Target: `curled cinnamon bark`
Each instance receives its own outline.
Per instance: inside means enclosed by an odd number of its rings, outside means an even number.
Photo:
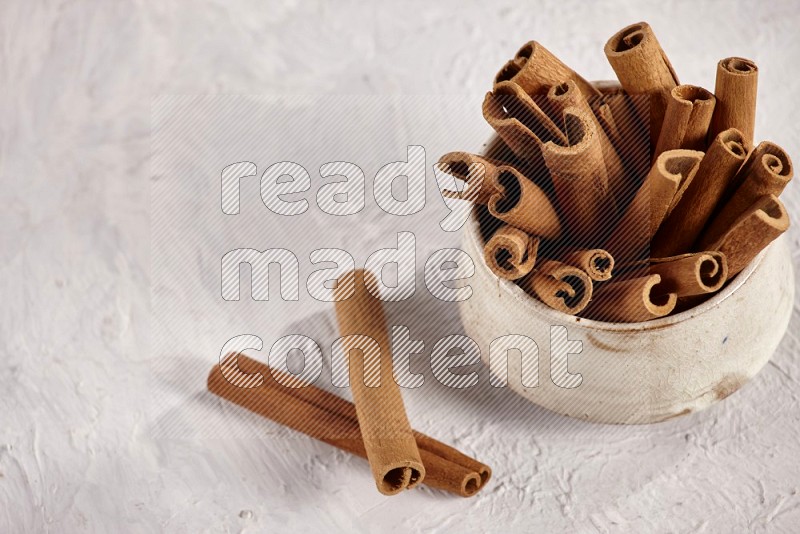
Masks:
[[[596,96],[601,93],[592,85],[563,63],[541,44],[535,41],[530,41],[521,47],[513,59],[506,63],[495,77],[495,85],[507,81],[512,81],[518,85],[527,93],[531,95],[546,93],[551,86],[559,84],[566,80],[573,80],[586,97]]]
[[[346,300],[337,300],[335,308],[340,331],[349,362],[350,386],[367,455],[378,490],[385,495],[393,495],[418,485],[425,478],[425,469],[408,420],[399,388],[393,377],[391,350],[381,302],[371,295],[367,288],[378,288],[374,274],[361,270],[357,270],[340,278],[336,291],[337,297],[345,291],[348,284],[355,283],[355,294]],[[379,380],[377,387],[372,383],[376,376]]]
[[[722,59],[718,64],[715,89],[714,91],[717,101],[708,135],[710,141],[721,132],[730,128],[734,128],[741,131],[747,142],[752,144],[753,140],[756,109],[756,101],[758,78],[758,69],[755,63],[748,59],[736,57]]]
[[[552,260],[545,262],[528,276],[522,280],[521,285],[528,293],[536,295],[542,302],[559,311],[572,315],[577,314],[584,310],[592,297],[593,285],[591,278],[581,269]]]
[[[604,47],[604,51],[624,90],[631,95],[649,95],[649,113],[645,119],[648,123],[653,147],[659,136],[670,91],[680,82],[650,26],[643,21],[626,27],[611,37]]]
[[[516,280],[528,274],[533,268],[536,262],[539,243],[539,238],[531,236],[519,229],[507,225],[498,229],[485,245],[484,250],[484,258],[488,266],[498,277],[509,280]]]
[[[650,260],[650,273],[660,275],[662,282],[662,290],[671,293],[676,293],[679,298],[716,292],[724,285],[728,277],[728,267],[726,258],[723,253],[714,251],[685,254],[668,258],[654,258]]]
[[[367,454],[358,424],[355,406],[344,399],[310,384],[303,383],[262,363],[241,354],[228,354],[219,365],[215,365],[208,377],[208,388],[212,393],[265,417],[350,453],[366,459]],[[414,430],[414,436],[426,469],[424,484],[466,497],[473,495],[482,488],[491,476],[491,469],[484,464],[437,440]],[[228,381],[224,369],[237,366],[243,373],[260,373],[263,378],[262,384],[254,388],[239,387]],[[281,377],[283,384],[294,382],[294,387],[288,387],[277,382],[273,377]]]
[[[686,150],[671,150],[663,153],[657,158],[631,203],[606,244],[606,248],[615,256],[626,262],[634,261],[647,254],[650,242],[672,206],[676,204],[694,178],[704,154],[698,151]]]
[[[570,249],[556,255],[562,263],[576,267],[584,271],[593,281],[606,281],[611,279],[615,263],[614,257],[608,251],[601,249]]]
[[[616,322],[639,322],[665,316],[673,311],[677,303],[677,295],[660,287],[662,280],[659,274],[650,275],[608,282],[599,287],[594,298],[586,311],[585,316],[596,320]]]
[[[596,134],[602,150],[602,155],[608,177],[609,185],[613,198],[619,198],[623,196],[624,190],[628,185],[623,164],[613,144],[606,133],[586,98],[580,91],[574,80],[568,80],[560,84],[552,86],[547,94],[550,115],[555,123],[563,122],[564,112],[570,108],[578,109],[594,122]]]
[[[690,85],[679,85],[672,89],[668,98],[663,125],[656,146],[654,157],[668,150],[679,149],[704,150],[706,146],[706,139],[716,101],[714,95],[701,87]]]
[[[487,204],[491,195],[496,192],[492,189],[492,184],[496,183],[497,167],[500,162],[465,152],[451,152],[441,156],[437,164],[438,168],[464,183],[464,188],[461,192],[445,190],[441,191],[443,195],[452,198],[456,198],[480,204]]]
[[[709,250],[717,250],[725,254],[728,262],[729,276],[733,277],[748,265],[758,254],[763,249],[788,229],[790,223],[788,214],[782,202],[772,193],[761,197],[740,216],[727,231],[714,243],[709,246]]]
[[[734,180],[738,186],[718,213],[714,216],[698,242],[698,248],[702,248],[716,241],[732,226],[733,222],[762,196],[772,194],[776,196],[780,195],[793,176],[793,165],[789,156],[780,146],[768,141],[763,141],[750,154]]]
[[[567,246],[580,246],[589,242],[594,238],[606,234],[613,221],[615,209],[609,188],[609,181],[596,124],[587,112],[571,106],[564,111],[564,121],[569,143],[565,146],[550,141],[543,146],[544,161],[550,171],[561,214],[565,232],[569,231]]]
[[[739,130],[729,129],[720,133],[709,147],[699,166],[696,174],[654,238],[651,248],[652,254],[657,257],[666,257],[689,252],[715,209],[719,201],[725,194],[748,153],[749,147]]]
[[[517,155],[533,165],[541,161],[541,148],[542,144],[552,140],[563,143],[567,140],[559,129],[552,121],[520,86],[513,82],[507,81],[496,84],[491,92],[487,93],[483,105],[483,114],[488,123],[492,126],[508,147]]]
[[[500,166],[492,184],[493,193],[488,202],[487,206],[491,215],[503,221],[532,235],[550,238],[558,237],[561,233],[561,225],[558,215],[546,193],[534,183],[523,176],[519,171],[509,166]]]

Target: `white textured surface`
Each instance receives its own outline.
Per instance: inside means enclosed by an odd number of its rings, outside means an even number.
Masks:
[[[151,96],[162,93],[427,93],[480,94],[497,68],[527,39],[536,38],[591,80],[611,77],[600,47],[613,32],[630,22],[649,20],[683,81],[713,87],[714,65],[719,58],[737,54],[755,59],[760,67],[758,138],[770,137],[800,160],[797,109],[800,11],[793,1],[776,3],[616,2],[479,3],[347,4],[339,5],[249,2],[152,3],[94,2],[33,3],[20,0],[1,3],[0,26],[3,82],[0,127],[3,210],[0,237],[0,291],[5,303],[0,319],[0,532],[103,532],[296,531],[373,531],[395,525],[405,530],[637,532],[793,531],[800,522],[800,344],[797,314],[774,360],[755,380],[720,405],[693,416],[650,427],[601,427],[564,420],[522,404],[512,421],[498,417],[482,399],[443,394],[418,426],[482,458],[494,467],[494,479],[480,496],[464,501],[426,490],[386,499],[373,490],[365,463],[304,439],[267,437],[232,440],[154,438],[147,398],[150,392],[149,125]],[[473,412],[470,426],[448,424],[448,412]],[[796,186],[784,195],[792,215],[800,213]],[[199,391],[196,398],[211,418],[221,410]],[[324,326],[327,315],[306,318]],[[800,255],[797,232],[792,233],[794,251]]]

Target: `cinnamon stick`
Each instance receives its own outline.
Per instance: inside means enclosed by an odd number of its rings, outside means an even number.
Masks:
[[[601,249],[571,249],[555,255],[562,263],[576,267],[584,271],[593,281],[606,281],[611,279],[615,263],[614,257],[608,251]]]
[[[710,245],[710,250],[717,250],[725,254],[728,262],[729,276],[733,277],[748,265],[764,248],[788,229],[790,223],[788,214],[783,204],[774,194],[769,194],[759,198],[753,205],[748,208],[716,242]]]
[[[215,365],[208,377],[208,388],[212,393],[269,419],[350,453],[366,459],[367,453],[357,420],[355,405],[331,393],[311,385],[298,383],[294,389],[277,383],[270,375],[281,373],[241,354],[231,354],[226,357],[222,365],[235,365],[238,356],[238,368],[250,373],[260,373],[265,379],[260,386],[253,388],[238,387],[226,380],[220,365]],[[413,432],[426,470],[424,484],[466,497],[473,495],[482,488],[491,476],[491,471],[487,466],[440,442],[422,433]]]
[[[496,84],[491,92],[487,93],[483,105],[483,113],[486,120],[510,148],[520,157],[532,164],[538,164],[541,160],[541,147],[543,143],[553,140],[564,143],[566,139],[559,129],[545,113],[520,86],[513,82],[507,81]]]
[[[651,248],[651,253],[657,257],[666,257],[691,251],[692,246],[695,242],[744,161],[748,152],[748,146],[740,131],[730,128],[720,133],[709,147],[699,166],[695,176],[687,187],[680,200],[668,216],[655,236]]]
[[[624,90],[631,95],[647,95],[649,99],[649,128],[652,141],[654,147],[660,133],[669,94],[674,87],[679,84],[678,78],[650,26],[643,21],[626,27],[611,37],[604,47],[604,51]]]
[[[666,107],[663,125],[656,146],[654,157],[668,150],[679,149],[704,150],[706,146],[706,139],[716,101],[714,95],[701,87],[690,85],[678,85],[670,92]]]
[[[581,269],[552,260],[545,262],[528,276],[521,281],[521,285],[528,293],[536,295],[542,302],[557,310],[570,315],[578,314],[584,309],[592,298],[593,286],[591,278]]]
[[[731,57],[720,61],[717,66],[716,84],[714,92],[717,100],[709,131],[709,142],[721,132],[730,128],[735,128],[741,132],[748,143],[752,144],[753,140],[755,120],[758,77],[758,69],[755,63],[747,58]]]
[[[660,286],[662,280],[660,275],[656,274],[643,276],[608,282],[599,287],[594,298],[584,314],[587,317],[597,320],[616,322],[639,322],[665,316],[675,308],[677,301],[677,294],[665,291]]]
[[[650,274],[659,274],[662,282],[660,289],[669,293],[675,293],[680,298],[717,292],[728,279],[728,267],[725,254],[714,251],[683,254],[668,258],[651,258],[649,268]]]
[[[542,151],[545,163],[550,171],[556,194],[564,227],[570,231],[568,246],[581,246],[607,231],[615,210],[609,187],[609,181],[596,124],[586,112],[571,106],[564,111],[564,119],[569,145],[563,146],[551,141],[544,145]]]
[[[338,299],[347,293],[347,284],[355,283],[355,294],[347,300],[337,300],[335,307],[340,331],[349,360],[350,385],[364,444],[375,481],[380,493],[392,495],[415,486],[423,480],[425,471],[405,410],[399,388],[393,377],[392,361],[386,324],[381,303],[366,288],[377,290],[377,282],[373,273],[357,270],[340,278],[335,294]],[[367,385],[368,376],[371,383],[375,377],[379,377],[379,385]]]
[[[546,193],[534,183],[523,176],[519,171],[509,166],[499,166],[496,175],[490,181],[492,189],[497,192],[491,195],[487,206],[491,215],[503,221],[532,235],[551,238],[558,237],[561,233],[561,224],[557,213]]]
[[[539,238],[530,236],[526,233],[509,225],[505,225],[498,229],[485,245],[484,250],[484,256],[486,263],[498,277],[509,280],[516,280],[528,274],[533,268],[536,262],[539,243]]]
[[[704,154],[698,151],[688,150],[668,150],[659,155],[624,215],[620,220],[606,244],[606,248],[610,250],[613,255],[626,261],[634,261],[647,253],[650,242],[672,206],[676,204],[694,178]]]
[[[441,156],[437,164],[439,169],[465,183],[461,192],[444,190],[442,194],[450,198],[456,198],[480,204],[486,204],[494,191],[491,184],[496,183],[497,167],[501,162],[465,152],[451,152]]]
[[[729,229],[735,220],[757,201],[759,197],[770,194],[779,196],[783,190],[793,177],[793,165],[789,156],[780,146],[768,141],[763,141],[750,154],[734,180],[738,184],[730,198],[713,218],[703,233],[698,243],[699,249],[716,241]]]
[[[535,41],[530,41],[521,47],[513,59],[506,63],[495,77],[495,85],[507,81],[512,81],[518,85],[527,93],[531,95],[546,93],[551,86],[559,84],[566,80],[573,80],[586,97],[596,96],[600,94],[598,90],[557,58],[552,53],[539,43]]]
[[[568,80],[560,84],[552,86],[546,95],[551,117],[556,124],[563,121],[564,111],[570,108],[576,108],[581,111],[594,122],[596,132],[602,152],[603,161],[607,172],[610,190],[614,198],[619,198],[627,186],[623,164],[615,148],[595,114],[589,102],[581,92],[574,80]]]

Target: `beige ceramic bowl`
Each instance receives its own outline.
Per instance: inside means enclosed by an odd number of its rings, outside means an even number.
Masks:
[[[476,275],[470,280],[474,295],[459,305],[465,330],[480,346],[486,365],[491,341],[508,334],[520,334],[533,338],[539,349],[539,386],[530,388],[522,386],[520,358],[508,357],[508,386],[530,401],[557,413],[594,422],[632,424],[658,422],[700,410],[729,396],[756,374],[768,361],[785,332],[791,314],[794,292],[791,257],[785,237],[776,240],[720,292],[699,306],[675,315],[647,322],[631,324],[608,323],[578,318],[553,310],[527,294],[515,284],[496,277],[483,262],[483,242],[474,214],[465,228],[464,249],[475,260]],[[568,357],[569,374],[581,373],[580,386],[569,389],[557,386],[550,378],[550,326],[565,325],[569,339],[582,341],[582,352]]]

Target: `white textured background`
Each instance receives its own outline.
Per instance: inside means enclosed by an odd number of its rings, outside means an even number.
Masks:
[[[800,59],[800,9],[796,2],[518,2],[322,3],[272,2],[34,2],[10,0],[0,4],[0,172],[3,198],[0,225],[0,404],[0,532],[146,532],[373,531],[384,528],[431,531],[726,532],[793,532],[800,522],[800,345],[797,314],[777,354],[758,378],[720,405],[700,414],[647,428],[601,427],[562,420],[530,406],[510,425],[476,403],[474,423],[467,427],[443,424],[449,410],[462,410],[464,398],[442,396],[439,411],[419,423],[422,428],[493,465],[494,479],[479,497],[463,501],[428,489],[386,499],[374,492],[365,463],[306,439],[265,437],[231,440],[155,438],[147,397],[150,392],[150,105],[153,95],[172,93],[229,93],[482,94],[498,67],[525,41],[536,38],[589,79],[607,79],[613,74],[600,52],[606,39],[625,24],[649,20],[683,82],[713,87],[716,60],[733,54],[753,58],[760,67],[759,112],[756,137],[774,139],[800,161],[797,65]],[[795,220],[800,214],[796,186],[783,195]],[[201,386],[195,399],[213,413],[221,406],[203,396]],[[795,253],[799,255],[798,232],[792,232]]]

